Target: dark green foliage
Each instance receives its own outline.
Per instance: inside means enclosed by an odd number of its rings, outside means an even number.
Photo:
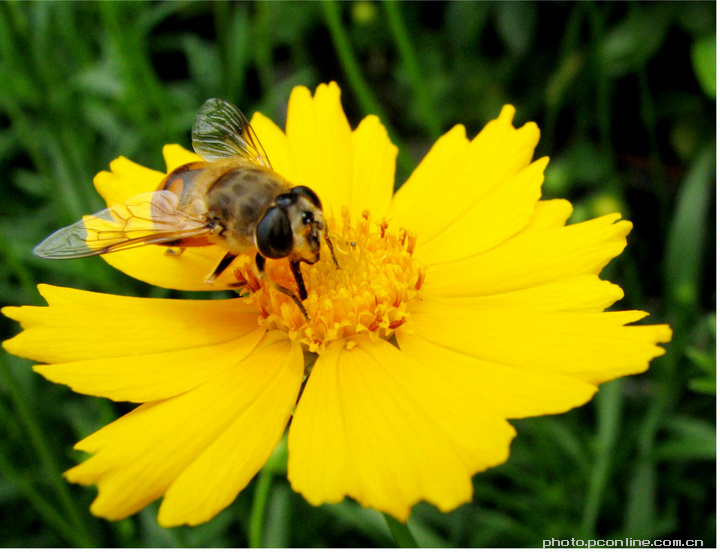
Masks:
[[[517,106],[516,124],[536,120],[543,133],[537,156],[551,155],[544,194],[574,201],[574,222],[618,210],[635,223],[627,252],[603,274],[627,291],[617,307],[651,311],[650,322],[670,322],[675,339],[647,373],[605,385],[591,404],[564,415],[520,421],[509,462],[475,477],[475,501],[446,515],[425,504],[417,505],[408,527],[422,546],[540,546],[549,538],[703,539],[705,547],[715,545],[715,169],[715,4],[710,2],[572,3],[387,3],[7,2],[0,4],[0,264],[0,304],[43,304],[34,286],[40,282],[127,295],[183,296],[136,282],[94,258],[56,264],[32,257],[30,249],[50,232],[104,206],[92,187],[93,176],[119,155],[162,169],[161,145],[176,142],[187,146],[195,110],[210,96],[225,97],[250,114],[259,109],[282,126],[291,87],[337,80],[343,91],[343,103],[353,126],[370,112],[380,115],[400,149],[398,186],[441,133],[461,122],[472,136],[508,102]],[[249,542],[281,547],[392,546],[392,540],[381,515],[351,503],[313,508],[288,488],[282,461],[212,522],[196,528],[161,529],[155,522],[156,505],[118,524],[94,518],[87,510],[96,490],[67,485],[59,474],[81,459],[71,445],[130,408],[75,394],[32,373],[29,363],[2,353],[0,360],[0,545],[8,547],[95,546],[99,547],[244,546]],[[260,485],[268,490],[264,524],[251,528],[254,494]],[[1,318],[3,340],[19,331],[14,322]]]

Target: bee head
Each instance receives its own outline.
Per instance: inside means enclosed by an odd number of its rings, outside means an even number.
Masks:
[[[294,260],[302,261],[313,264],[319,260],[320,234],[323,229],[323,220],[321,203],[317,195],[310,189],[304,186],[298,186],[278,196],[262,217],[255,230],[255,243],[260,253],[263,257],[275,259],[291,256]]]

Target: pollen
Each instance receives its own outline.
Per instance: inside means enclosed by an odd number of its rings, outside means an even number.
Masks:
[[[396,329],[407,323],[410,315],[407,308],[408,303],[417,297],[424,280],[425,268],[412,257],[417,240],[416,234],[404,228],[393,230],[387,220],[374,221],[367,210],[353,223],[348,209],[343,209],[340,218],[327,218],[328,229],[338,265],[333,260],[328,248],[324,244],[319,262],[312,265],[300,264],[308,295],[303,304],[308,314],[308,321],[290,297],[276,290],[268,280],[292,290],[297,287],[286,259],[267,260],[265,280],[259,279],[250,259],[236,263],[235,275],[243,285],[243,290],[256,306],[260,314],[259,323],[269,328],[286,331],[290,338],[305,344],[310,352],[321,352],[329,342],[343,338],[347,339],[348,347],[352,347],[352,335],[368,334],[373,338],[390,338]]]

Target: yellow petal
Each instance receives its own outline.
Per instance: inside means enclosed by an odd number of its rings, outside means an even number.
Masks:
[[[448,194],[455,196],[454,189],[458,184],[448,178],[468,156],[469,142],[463,125],[457,125],[438,139],[405,183],[392,197],[391,218],[400,225],[418,231],[427,232],[438,210],[438,201]],[[446,202],[442,201],[443,212],[447,209]]]
[[[344,205],[349,205],[353,173],[351,129],[340,103],[340,88],[333,82],[327,85],[322,84],[317,88],[315,96],[311,97],[309,89],[302,87],[293,88],[289,101],[286,131],[297,179],[293,183],[297,185],[307,185],[321,197],[326,214],[339,216],[339,210]]]
[[[426,500],[447,511],[472,498],[471,474],[503,462],[509,453],[509,443],[515,433],[511,426],[483,403],[468,401],[466,389],[438,378],[436,369],[415,362],[384,340],[373,341],[361,335],[356,339],[354,348],[348,350],[343,342],[332,343],[316,362],[300,401],[290,430],[288,476],[292,486],[312,504],[340,501],[345,495],[355,498],[364,506],[388,513],[403,521],[409,517],[411,507],[420,500]]]
[[[96,189],[109,207],[123,202],[129,198],[142,193],[154,191],[166,175],[162,172],[144,167],[121,156],[110,163],[110,172],[102,171],[95,176],[94,183]]]
[[[573,211],[572,205],[569,201],[562,199],[553,199],[551,200],[543,200],[536,203],[534,212],[522,232],[527,232],[546,229],[559,228],[564,226]]]
[[[439,296],[463,296],[484,295],[524,288],[582,274],[598,274],[607,263],[624,249],[627,235],[633,226],[627,221],[614,222],[621,216],[615,214],[561,228],[536,228],[532,231],[523,231],[493,249],[471,257],[429,267],[423,289],[427,294]]]
[[[560,413],[586,403],[596,393],[597,387],[572,377],[549,369],[540,369],[533,366],[519,367],[487,361],[458,353],[406,332],[398,331],[396,335],[401,351],[418,363],[424,365],[435,373],[435,381],[454,388],[458,399],[470,405],[482,405],[504,418],[517,418]]]
[[[227,251],[219,246],[195,247],[186,248],[180,255],[168,253],[168,248],[161,245],[150,245],[112,253],[101,256],[107,263],[134,278],[155,286],[171,289],[190,291],[212,291],[236,289],[238,283],[232,267],[238,263],[239,259],[232,264],[211,284],[205,282],[224,256]]]
[[[441,231],[433,237],[419,243],[416,250],[418,255],[424,262],[434,264],[468,257],[489,249],[504,241],[524,228],[534,211],[541,194],[541,187],[544,177],[543,173],[549,158],[542,158],[508,179],[503,185],[492,190],[481,200],[457,217],[452,225]],[[420,227],[417,232],[421,235],[425,232]]]
[[[289,142],[284,132],[272,121],[267,117],[257,111],[253,116],[251,121],[251,125],[255,131],[259,140],[266,152],[274,171],[280,174],[290,182],[297,183],[297,177],[293,159],[291,155]]]
[[[104,397],[117,401],[140,403],[169,398],[193,389],[243,360],[256,346],[266,331],[259,328],[253,332],[230,341],[200,347],[185,347],[175,350],[157,353],[137,354],[132,348],[132,343],[128,343],[124,356],[78,361],[74,362],[34,366],[35,370],[51,381],[67,385],[78,393]]]
[[[529,164],[540,135],[535,123],[528,123],[518,130],[511,126],[515,108],[505,105],[498,119],[491,121],[469,145],[465,145],[464,129],[457,126],[438,141],[406,183],[394,197],[391,212],[394,221],[399,225],[418,231],[418,246],[454,224],[461,215],[465,213],[496,187],[501,186]]]
[[[349,206],[352,217],[359,217],[364,210],[368,209],[377,220],[388,213],[393,192],[395,173],[395,163],[398,150],[396,146],[391,143],[385,128],[376,116],[367,116],[352,134],[353,160],[353,174],[350,201]]]
[[[245,303],[244,299],[214,300],[178,300],[123,297],[44,285],[37,287],[48,303],[49,307],[7,307],[2,310],[4,315],[20,322],[25,331],[2,344],[7,350],[16,355],[47,363],[66,362],[125,356],[129,352],[140,354],[151,354],[227,342],[257,330],[257,313],[254,307]]]
[[[254,475],[264,464],[281,438],[295,404],[303,377],[303,354],[299,344],[291,342],[278,331],[273,337],[278,340],[263,350],[263,356],[256,358],[243,376],[242,383],[246,393],[248,388],[257,388],[253,402],[234,417],[231,425],[186,468],[167,490],[157,518],[162,526],[172,526],[184,523],[194,525],[207,521],[232,502]],[[261,385],[253,385],[255,377]]]
[[[170,144],[163,147],[163,156],[166,163],[167,174],[168,174],[181,166],[193,162],[202,161],[201,157],[194,153],[177,144]]]
[[[171,399],[145,404],[78,443],[77,448],[94,454],[90,459],[66,472],[68,481],[85,484],[97,484],[99,493],[91,508],[93,514],[110,519],[121,519],[136,512],[165,493],[186,469],[195,471],[194,462],[206,462],[206,453],[213,455],[226,447],[228,439],[234,441],[235,449],[226,448],[227,456],[218,459],[224,465],[215,465],[205,475],[205,480],[192,489],[183,489],[181,493],[196,493],[197,501],[186,495],[172,500],[176,504],[194,503],[183,511],[171,508],[165,523],[174,524],[205,521],[225,505],[228,492],[236,494],[264,462],[279,438],[290,415],[290,408],[299,389],[303,369],[302,358],[299,348],[288,343],[286,336],[276,333],[267,337],[261,347],[243,361],[190,392]],[[227,487],[219,496],[208,498],[204,481],[213,481],[215,469],[230,477],[228,464],[234,469]],[[270,405],[279,407],[277,411],[259,414]],[[241,426],[247,430],[247,434],[237,430]]]
[[[200,157],[177,144],[170,144],[163,147],[163,154],[167,167],[167,173],[147,168],[121,156],[110,163],[110,171],[103,171],[97,174],[94,180],[95,187],[109,207],[123,202],[127,199],[139,194],[156,190],[166,174],[184,164],[194,161],[200,161]]]
[[[667,325],[625,326],[646,316],[645,312],[631,311],[596,313],[576,312],[545,312],[523,308],[513,304],[477,306],[460,302],[426,298],[412,304],[411,329],[426,340],[461,353],[493,362],[521,367],[530,366],[561,372],[594,384],[644,371],[651,359],[663,354],[665,350],[655,344],[669,341],[672,334]]]
[[[596,275],[586,274],[546,283],[541,285],[494,294],[468,297],[433,297],[426,295],[423,300],[432,300],[452,306],[464,306],[478,310],[499,308],[504,309],[517,309],[519,313],[524,309],[542,312],[601,312],[623,297],[624,293],[620,287],[609,282],[600,280]]]

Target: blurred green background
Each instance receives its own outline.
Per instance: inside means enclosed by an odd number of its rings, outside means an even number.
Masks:
[[[670,322],[675,339],[647,373],[607,384],[589,405],[564,415],[519,421],[510,461],[475,477],[475,500],[446,515],[425,504],[417,506],[408,525],[422,546],[539,546],[548,538],[702,539],[706,547],[716,545],[715,412],[715,101],[716,3],[397,3],[3,2],[0,6],[0,304],[43,304],[34,286],[40,282],[127,295],[180,296],[136,282],[95,259],[56,263],[32,257],[30,249],[51,232],[105,206],[92,188],[92,177],[120,155],[162,169],[161,146],[175,141],[188,147],[194,113],[208,96],[230,99],[250,115],[258,109],[283,126],[290,89],[337,80],[353,127],[368,113],[379,114],[399,148],[398,185],[403,181],[441,133],[462,122],[472,137],[509,102],[517,106],[516,124],[535,120],[543,132],[537,155],[551,155],[544,195],[573,200],[575,222],[617,210],[636,224],[627,251],[602,274],[623,287],[627,296],[613,308],[648,310],[651,322]],[[73,393],[31,372],[31,363],[2,353],[0,364],[0,545],[23,547],[88,546],[245,546],[249,541],[256,481],[219,517],[199,528],[160,529],[155,522],[156,505],[127,520],[112,524],[92,517],[87,510],[96,490],[67,485],[59,474],[81,459],[71,445],[131,407]],[[272,546],[393,546],[382,516],[350,502],[314,509],[292,491],[279,470],[264,477],[270,491],[262,532],[253,532],[252,542]],[[1,318],[2,339],[18,333],[16,324]]]

